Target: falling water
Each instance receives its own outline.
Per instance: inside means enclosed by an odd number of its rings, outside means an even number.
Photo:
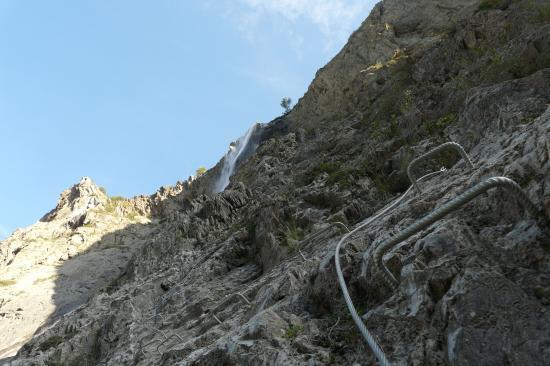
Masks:
[[[253,134],[259,124],[256,123],[249,128],[245,135],[241,136],[238,140],[231,144],[229,150],[224,157],[222,170],[214,188],[214,192],[222,192],[229,184],[231,175],[233,174],[237,163],[244,153],[251,149],[248,148]]]

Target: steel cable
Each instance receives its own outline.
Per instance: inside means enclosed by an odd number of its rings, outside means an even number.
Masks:
[[[421,193],[421,190],[417,183],[417,181],[413,175],[414,170],[418,164],[422,161],[430,158],[445,150],[454,150],[458,152],[465,161],[469,168],[473,170],[474,166],[471,160],[461,145],[455,142],[448,142],[440,145],[426,153],[415,159],[409,164],[407,170],[407,174],[411,183],[414,187],[416,189],[417,193]]]
[[[382,274],[382,278],[393,288],[398,288],[399,282],[384,264],[382,259],[385,253],[399,243],[429,226],[433,223],[451,212],[456,210],[476,197],[481,194],[492,188],[503,188],[509,191],[532,217],[543,216],[527,195],[515,181],[505,177],[492,177],[478,184],[434,210],[429,214],[397,234],[393,237],[388,239],[374,249],[374,267],[377,272]]]
[[[340,287],[349,311],[355,323],[374,354],[382,366],[389,366],[390,364],[384,352],[366,327],[356,310],[349,294],[341,268],[340,259],[340,249],[349,237],[358,231],[364,228],[383,215],[394,208],[402,202],[406,196],[414,187],[410,186],[405,193],[384,208],[379,213],[362,223],[354,229],[343,236],[338,243],[335,249],[335,266]],[[431,172],[417,180],[420,181],[441,173],[447,169],[443,168],[439,171]]]

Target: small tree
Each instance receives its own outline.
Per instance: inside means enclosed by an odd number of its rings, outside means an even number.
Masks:
[[[284,113],[286,114],[290,112],[292,104],[292,101],[290,97],[283,97],[281,101],[280,106],[284,109]]]
[[[196,177],[200,177],[201,176],[205,173],[206,173],[207,169],[203,166],[199,167],[196,171]]]

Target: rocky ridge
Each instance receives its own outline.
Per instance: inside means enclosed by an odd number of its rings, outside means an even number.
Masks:
[[[321,70],[293,111],[265,126],[257,152],[241,163],[225,192],[210,194],[220,164],[196,180],[164,188],[151,197],[139,197],[119,207],[118,226],[103,227],[101,237],[127,237],[128,252],[108,286],[89,290],[76,308],[50,305],[48,324],[5,363],[16,365],[93,364],[166,365],[377,364],[349,317],[336,281],[333,250],[342,233],[329,223],[338,221],[354,227],[407,189],[406,166],[415,157],[448,140],[461,142],[476,166],[472,172],[452,154],[445,154],[421,167],[426,172],[446,165],[450,170],[422,183],[423,194],[410,194],[403,203],[350,242],[342,257],[344,273],[356,306],[393,365],[543,365],[550,357],[550,235],[547,222],[529,217],[511,197],[499,190],[492,190],[391,250],[384,259],[400,282],[399,290],[389,288],[372,268],[372,248],[474,184],[494,175],[505,175],[517,181],[545,216],[550,217],[550,24],[549,9],[546,1],[476,1],[386,0],[378,4],[341,52]],[[101,211],[110,201],[88,185],[64,193],[56,210],[36,226],[58,227],[65,239],[83,231],[90,212]],[[28,239],[17,233],[0,244],[3,277],[16,266],[23,250],[13,255],[15,245],[27,245]],[[89,265],[90,261],[74,262],[83,255],[64,261],[57,271]],[[101,247],[102,239],[89,237],[89,252]],[[56,283],[49,296],[54,297],[70,283]],[[22,297],[11,292],[7,306],[15,307]],[[93,192],[91,200],[73,192]],[[97,219],[100,223],[113,216],[102,213]],[[26,270],[34,274],[36,264]]]
[[[0,320],[0,353],[2,357],[12,354],[37,331],[50,318],[54,319],[86,303],[89,298],[120,276],[132,255],[139,249],[150,232],[145,226],[151,222],[147,215],[147,209],[139,206],[140,198],[131,202],[120,197],[110,198],[89,177],[84,177],[81,181],[61,194],[57,206],[37,223],[27,228],[16,231],[0,245]],[[117,231],[131,223],[141,224],[123,235],[116,235]]]

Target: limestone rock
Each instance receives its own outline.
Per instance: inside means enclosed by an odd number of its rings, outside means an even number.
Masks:
[[[334,248],[348,226],[349,230],[378,212],[407,189],[406,167],[411,160],[449,139],[462,143],[475,165],[472,171],[453,153],[443,154],[420,165],[418,175],[446,167],[447,171],[422,181],[422,194],[410,192],[400,205],[352,237],[341,254],[344,276],[356,308],[394,365],[545,365],[550,357],[550,229],[547,222],[550,215],[550,87],[549,27],[544,0],[487,2],[475,0],[384,0],[376,6],[339,54],[320,71],[294,110],[261,128],[256,152],[240,162],[225,192],[211,194],[221,164],[197,178],[165,187],[153,195],[121,200],[108,199],[87,180],[63,193],[59,205],[38,224],[17,231],[0,245],[0,344],[5,363],[13,365],[90,364],[117,365],[377,365],[350,317],[335,278]],[[546,217],[530,218],[509,193],[492,189],[390,250],[383,259],[400,284],[394,291],[373,268],[372,249],[473,185],[495,175],[505,175],[515,180]]]

